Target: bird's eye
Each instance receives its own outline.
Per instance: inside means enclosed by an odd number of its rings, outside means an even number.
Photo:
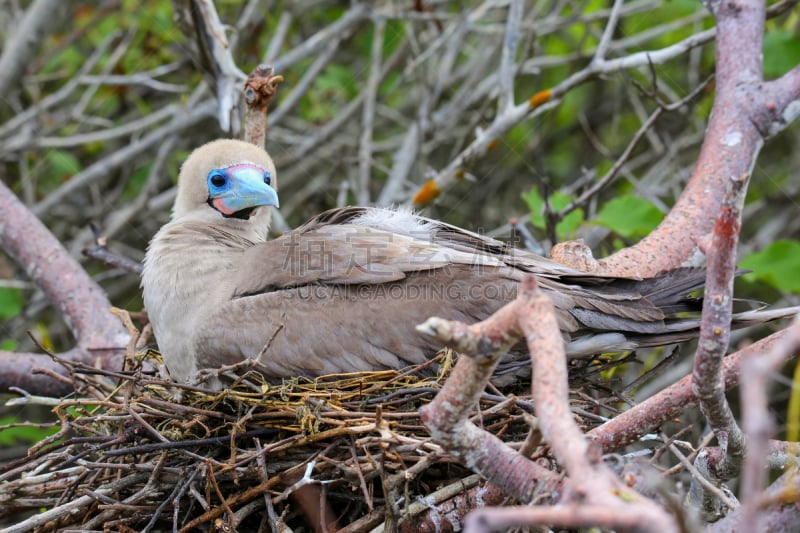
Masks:
[[[266,171],[264,174],[264,183],[270,186],[272,181],[270,172]]]
[[[212,185],[216,187],[221,187],[225,185],[227,181],[225,177],[219,174],[215,174],[211,176],[210,180]]]

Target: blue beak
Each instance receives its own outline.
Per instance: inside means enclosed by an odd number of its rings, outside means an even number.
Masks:
[[[224,215],[229,216],[245,210],[267,205],[279,207],[279,201],[277,193],[271,185],[272,179],[270,172],[250,164],[241,164],[221,169],[216,169],[210,172],[207,179],[209,194],[208,202]]]

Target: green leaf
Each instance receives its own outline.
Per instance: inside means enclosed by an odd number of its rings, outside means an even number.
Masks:
[[[565,217],[563,220],[556,225],[556,232],[559,240],[563,241],[575,238],[577,230],[583,220],[583,209],[578,208]]]
[[[120,196],[120,200],[125,201],[133,200],[141,191],[146,182],[150,172],[151,164],[147,164],[142,167],[135,170],[133,174],[126,184]]]
[[[784,30],[774,30],[767,33],[764,38],[763,47],[763,65],[765,77],[774,78],[781,76],[793,68],[800,63],[800,38],[792,32]]]
[[[11,288],[0,288],[0,319],[8,319],[16,316],[21,312],[24,302],[21,289]]]
[[[543,213],[544,202],[538,190],[534,187],[528,192],[521,195],[522,198],[526,203],[531,214],[530,217],[531,223],[536,227],[542,229],[545,227]]]
[[[789,240],[777,240],[759,252],[752,253],[745,256],[739,264],[743,268],[753,270],[744,279],[757,279],[765,282],[780,290],[800,293],[800,242]]]
[[[529,192],[521,195],[526,202],[531,212],[531,222],[536,228],[545,229],[545,221],[543,213],[544,209],[544,200],[541,196],[536,188],[532,188]],[[583,209],[576,209],[559,222],[556,226],[556,233],[559,240],[566,240],[574,237],[575,232],[583,220]],[[572,197],[561,192],[557,192],[550,196],[549,201],[551,209],[557,211],[566,207],[571,203]]]
[[[642,198],[632,195],[623,195],[608,202],[603,206],[594,222],[610,229],[620,235],[630,238],[637,238],[648,234],[660,223],[664,215],[653,204]]]
[[[0,446],[10,446],[24,444],[29,445],[40,441],[45,438],[54,434],[60,429],[57,426],[47,427],[16,426],[18,427],[11,427],[0,430]],[[20,421],[10,416],[0,418],[0,426],[17,423]]]
[[[18,342],[12,339],[8,339],[0,342],[0,350],[5,351],[13,351],[17,350],[18,346]]]
[[[58,150],[50,150],[45,155],[45,159],[51,177],[66,178],[70,177],[80,171],[81,166],[76,156],[69,152]]]
[[[352,69],[339,65],[333,64],[327,66],[314,82],[315,90],[322,92],[327,92],[331,94],[339,96],[345,99],[353,99],[358,93],[359,88],[354,77]]]

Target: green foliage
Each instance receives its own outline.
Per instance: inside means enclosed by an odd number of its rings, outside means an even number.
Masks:
[[[536,227],[542,229],[546,229],[546,223],[544,215],[545,202],[539,192],[536,188],[532,188],[528,193],[523,193],[522,198],[526,202],[531,213],[531,223]],[[559,240],[568,240],[574,237],[577,229],[583,219],[583,209],[576,209],[556,225],[556,233]],[[568,195],[560,192],[556,192],[548,198],[551,209],[555,211],[562,209],[570,204],[573,199]]]
[[[787,440],[794,442],[800,441],[800,363],[796,363],[793,375],[793,380],[787,413],[787,431],[786,429]]]
[[[657,21],[672,21],[686,17],[703,8],[701,3],[693,0],[672,0],[668,2],[663,2],[653,9],[649,9],[626,17],[622,20],[624,34],[631,34],[643,32],[653,27]],[[691,35],[694,30],[693,25],[688,24],[678,29],[657,35],[645,44],[641,49],[656,49],[671,45]],[[706,25],[712,24],[711,16],[708,16]]]
[[[132,200],[140,193],[142,188],[146,182],[152,165],[148,164],[137,169],[127,182],[120,196],[120,200],[127,201]]]
[[[761,280],[781,290],[800,293],[800,242],[789,240],[777,240],[759,252],[749,254],[743,258],[739,265],[743,268],[753,271],[744,278],[750,280]]]
[[[60,150],[50,150],[45,153],[45,162],[48,166],[47,171],[48,175],[64,179],[66,179],[79,172],[81,168],[81,164],[75,155],[69,152]]]
[[[647,200],[637,196],[628,194],[612,199],[603,206],[594,222],[610,229],[618,234],[631,239],[639,239],[651,232],[663,219],[663,213]]]
[[[384,29],[384,37],[381,49],[381,56],[385,59],[402,43],[406,36],[405,27],[405,22],[401,20],[387,20]],[[360,53],[365,59],[371,57],[372,43],[374,32],[374,26],[370,25],[368,31],[360,32],[354,36],[354,41],[357,48]]]
[[[311,89],[303,100],[301,107],[301,113],[305,119],[314,122],[324,122],[334,117],[341,110],[341,106],[357,96],[359,90],[358,81],[354,78],[352,69],[341,65],[331,64],[326,67],[315,80]]]
[[[0,429],[0,447],[5,446],[11,446],[23,444],[32,444],[40,441],[47,437],[57,433],[59,426],[47,427],[17,426]],[[13,424],[19,422],[13,417],[7,416],[0,419],[0,426]]]
[[[17,316],[22,310],[24,303],[21,290],[14,288],[0,288],[0,319],[8,319]]]
[[[13,351],[17,350],[19,344],[16,340],[12,339],[8,339],[0,342],[0,350],[7,351]]]
[[[776,78],[786,73],[800,63],[800,36],[792,32],[780,29],[767,32],[763,41],[764,72],[766,78]]]

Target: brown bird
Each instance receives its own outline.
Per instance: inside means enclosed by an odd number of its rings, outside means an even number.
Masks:
[[[280,238],[266,241],[271,209],[278,206],[275,165],[267,153],[254,145],[234,140],[217,140],[195,150],[181,167],[172,220],[160,229],[148,246],[142,278],[145,305],[164,359],[174,379],[189,380],[198,371],[257,357],[266,367],[269,378],[397,368],[423,362],[442,347],[416,331],[415,326],[434,316],[471,323],[485,318],[515,297],[519,281],[533,272],[555,304],[568,355],[580,356],[667,344],[696,337],[699,319],[677,317],[680,313],[699,310],[699,301],[686,295],[703,284],[703,269],[678,269],[653,279],[633,280],[586,274],[505,243],[401,210],[349,207],[327,211]],[[793,314],[785,310],[740,312],[735,319],[738,327]]]

